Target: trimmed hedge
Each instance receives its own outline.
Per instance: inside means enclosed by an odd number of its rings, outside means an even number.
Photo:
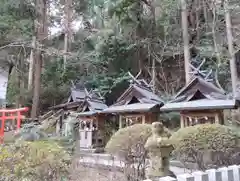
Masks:
[[[146,167],[145,157],[146,159],[146,152],[144,146],[148,138],[151,134],[151,125],[149,124],[136,124],[119,130],[113,135],[107,144],[105,148],[106,152],[119,157],[121,161],[125,162],[125,166],[123,170],[125,176],[127,180],[143,180],[145,177],[145,172],[144,168]],[[133,163],[139,166],[135,167],[137,168],[131,166]]]
[[[240,162],[238,155],[240,151],[238,143],[239,138],[236,132],[226,126],[217,124],[204,124],[183,128],[179,130],[172,135],[170,139],[172,139],[175,149],[173,154],[177,159],[183,163],[190,162],[194,162],[198,165],[198,169],[204,170],[208,168],[232,165],[233,164],[239,164]]]
[[[151,134],[151,125],[149,124],[136,124],[119,130],[113,135],[107,144],[105,148],[106,152],[107,152],[113,155],[116,155],[122,158],[127,160],[129,157],[133,157],[140,156],[139,154],[143,154],[144,150],[144,145],[146,141]]]

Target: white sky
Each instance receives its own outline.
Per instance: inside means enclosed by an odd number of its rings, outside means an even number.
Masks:
[[[73,21],[72,24],[72,30],[75,32],[79,30],[81,28],[82,24],[81,18],[78,19]],[[53,35],[57,34],[62,31],[63,31],[63,27],[62,27],[59,25],[60,26],[50,27],[50,34]]]
[[[82,19],[81,17],[76,19],[72,22],[72,30],[75,32],[79,30],[82,25]],[[55,25],[57,26],[50,27],[50,35],[54,35],[59,33],[59,32],[63,31],[63,26],[61,25]],[[50,14],[54,16],[55,15],[60,14],[58,7],[57,9],[52,3],[50,6]],[[61,17],[62,19],[63,22],[63,17]]]

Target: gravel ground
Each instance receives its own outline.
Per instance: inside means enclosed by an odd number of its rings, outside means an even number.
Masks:
[[[71,181],[125,181],[123,173],[122,173],[118,171],[109,170],[98,167],[93,168],[85,166],[80,165],[72,171],[71,176]]]
[[[124,174],[120,171],[123,166],[123,164],[117,160],[113,161],[103,157],[97,159],[92,157],[86,156],[82,156],[78,161],[78,163],[72,171],[71,176],[71,181],[126,181]],[[171,166],[171,171],[173,171],[176,175],[180,174],[189,173],[192,172],[189,170],[177,167]]]
[[[115,167],[113,166],[123,168],[124,166],[123,162],[121,162],[117,160],[106,159],[102,157],[103,158],[99,158],[97,159],[92,157],[86,156],[82,157],[79,161],[79,163],[87,163],[93,165],[99,165],[101,168],[101,165],[109,166],[110,167]],[[176,175],[188,173],[191,173],[191,171],[187,169],[182,168],[174,166],[170,166],[170,170]]]
[[[126,180],[123,173],[117,170],[113,170],[104,168],[101,166],[95,166],[97,165],[91,166],[84,166],[80,163],[77,168],[73,169],[71,175],[71,181],[126,181]],[[184,171],[184,170],[180,168],[176,167],[171,167],[171,170],[176,174],[180,174],[185,173],[190,171],[187,170]]]

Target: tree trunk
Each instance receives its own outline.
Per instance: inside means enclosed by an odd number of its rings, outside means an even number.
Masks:
[[[219,66],[221,65],[221,59],[219,50],[217,42],[216,32],[215,28],[216,30],[216,3],[214,2],[213,1],[212,10],[213,15],[212,20],[212,32],[214,47],[215,52],[217,59],[217,67],[215,73],[215,81],[218,87],[222,89],[223,91],[223,89],[218,79]]]
[[[36,118],[38,113],[39,100],[40,94],[41,76],[43,59],[41,50],[40,49],[44,42],[45,37],[46,33],[46,22],[45,24],[46,18],[47,9],[46,7],[47,3],[45,2],[48,0],[36,0],[36,6],[35,4],[37,17],[36,30],[36,37],[38,42],[34,58],[35,58],[34,65],[34,79],[33,96],[33,100],[31,114],[31,118]]]
[[[153,93],[156,93],[156,61],[154,57],[152,59],[152,87]]]
[[[231,21],[231,16],[229,10],[228,4],[228,0],[225,0],[224,3],[225,14],[226,28],[227,33],[228,47],[229,52],[230,56],[230,65],[231,77],[232,83],[233,97],[236,98],[237,86],[237,76],[236,61],[234,49],[233,44],[232,28]]]
[[[32,90],[33,80],[34,64],[34,57],[36,46],[36,38],[37,37],[33,36],[32,41],[32,46],[29,62],[29,68],[28,83],[28,90],[30,91]]]
[[[185,73],[185,77],[186,85],[190,80],[190,75],[189,77],[190,69],[190,59],[189,42],[188,28],[187,11],[187,7],[186,0],[181,0],[181,9],[182,27],[183,35],[184,51],[184,59]]]
[[[41,77],[42,58],[41,51],[39,50],[36,51],[35,60],[35,70],[34,83],[33,96],[33,100],[31,114],[31,118],[36,118],[38,114],[39,99],[40,95],[40,91]]]
[[[65,31],[64,44],[64,70],[66,69],[67,59],[68,55],[67,54],[70,48],[69,47],[69,43],[71,36],[71,30],[72,14],[72,0],[65,0],[64,11],[65,11],[64,26]]]
[[[151,11],[152,15],[152,19],[151,22],[152,20],[151,24],[152,28],[151,32],[152,31],[151,35],[149,55],[150,61],[152,64],[152,89],[155,94],[156,92],[156,77],[157,79],[156,74],[156,58],[152,56],[152,53],[155,53],[156,48],[155,48],[156,28],[156,11],[154,6],[152,5],[154,4],[150,4]]]
[[[16,73],[17,74],[16,78],[17,82],[17,88],[18,92],[17,90],[18,93],[16,97],[16,108],[19,108],[20,106],[21,88],[21,75],[20,68],[21,70],[20,65],[20,61],[21,63],[20,57],[17,57]]]
[[[18,107],[18,108],[22,106],[23,99],[22,99],[24,87],[24,80],[23,76],[24,68],[24,53],[22,49],[21,49],[18,57],[16,58],[18,58],[17,63],[17,72],[16,70],[17,75],[17,79],[18,89],[19,90],[16,103],[16,107]]]

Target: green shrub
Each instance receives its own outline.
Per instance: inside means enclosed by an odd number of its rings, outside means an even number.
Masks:
[[[32,142],[22,142],[17,144],[5,145],[0,145],[0,163],[1,167],[0,172],[0,180],[8,180],[12,181],[19,180],[32,180],[39,181],[56,180],[60,180],[64,177],[66,178],[68,174],[69,165],[70,158],[68,154],[56,143],[52,141],[36,141]]]
[[[143,180],[145,176],[144,168],[146,167],[145,163],[146,153],[144,146],[148,138],[151,134],[151,125],[149,124],[136,124],[119,130],[112,136],[110,140],[107,144],[105,148],[106,151],[111,154],[115,156],[118,156],[125,164],[124,170],[124,174],[127,180]],[[133,162],[136,167],[132,167]]]
[[[183,128],[173,134],[171,138],[174,144],[175,149],[173,153],[173,157],[174,156],[183,163],[190,162],[195,162],[199,168],[203,170],[212,167],[216,167],[225,166],[233,164],[240,164],[239,159],[237,159],[239,151],[238,138],[237,134],[231,129],[226,126],[221,125],[217,124],[202,124],[204,125],[199,125]]]
[[[135,156],[137,153],[137,148],[139,151],[142,150],[147,139],[151,134],[151,125],[149,124],[135,124],[135,125],[124,128],[117,131],[111,138],[107,144],[105,150],[109,153],[119,156],[122,158],[126,159],[129,157]]]

